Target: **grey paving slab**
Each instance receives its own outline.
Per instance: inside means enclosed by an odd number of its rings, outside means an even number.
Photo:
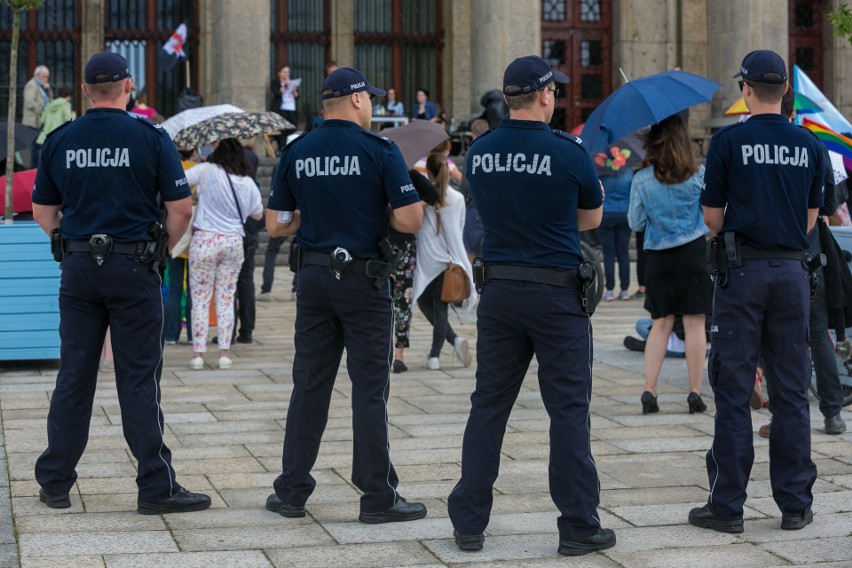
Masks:
[[[312,546],[308,548],[270,549],[264,550],[275,567],[326,568],[333,566],[345,566],[349,568],[371,568],[405,566],[435,565],[437,560],[433,554],[418,541],[401,541],[385,543],[372,543],[326,546]]]
[[[615,548],[602,553],[625,568],[682,568],[686,565],[696,565],[705,568],[765,568],[785,565],[785,562],[772,554],[756,546],[748,544],[733,544],[729,545],[705,546],[691,546],[688,552],[679,548],[673,548],[658,550],[629,551],[625,552]]]
[[[71,555],[62,557],[27,556],[21,557],[21,568],[67,568],[72,565],[75,568],[105,568],[105,563],[101,555]]]
[[[163,531],[140,531],[126,532],[100,531],[94,532],[34,533],[21,535],[19,541],[21,556],[48,556],[83,555],[121,553],[138,553],[177,552],[178,548],[170,533]]]
[[[483,550],[476,553],[465,552],[458,550],[451,538],[437,540],[428,540],[423,543],[443,562],[454,565],[470,562],[475,558],[476,564],[500,561],[510,561],[539,559],[560,558],[557,553],[558,543],[558,536],[554,534],[546,534],[501,536],[490,536],[486,537]]]
[[[159,568],[268,568],[273,566],[261,551],[226,551],[222,552],[184,552],[177,554],[109,555],[105,556],[106,568],[148,568],[152,566]]]
[[[30,515],[16,514],[16,521],[17,529],[22,533],[102,532],[143,531],[165,531],[168,527],[161,516],[140,515],[134,511],[100,513],[94,512],[81,512],[60,515],[52,514],[53,510],[43,507],[42,514]]]
[[[325,523],[324,528],[336,541],[342,544],[346,544],[436,539],[451,536],[453,531],[452,526],[448,518],[433,518],[428,516],[423,519],[415,522],[391,523],[384,525],[366,525],[358,522],[346,523]]]
[[[331,544],[335,541],[322,527],[315,523],[286,523],[289,519],[281,518],[281,524],[277,526],[251,526],[218,528],[184,529],[173,530],[174,539],[183,551],[249,550],[253,549],[310,546]]]
[[[792,540],[805,540],[828,537],[852,537],[852,513],[836,514],[815,513],[813,523],[795,533],[795,538],[791,536],[791,531],[780,530],[780,517],[752,520],[745,525],[746,531],[738,536],[741,541],[753,543],[788,542]]]

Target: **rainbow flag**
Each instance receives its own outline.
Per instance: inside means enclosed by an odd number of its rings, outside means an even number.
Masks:
[[[825,145],[831,151],[833,151],[843,156],[844,165],[846,169],[852,170],[852,138],[840,134],[828,127],[820,123],[805,117],[802,122],[802,125],[811,130]]]

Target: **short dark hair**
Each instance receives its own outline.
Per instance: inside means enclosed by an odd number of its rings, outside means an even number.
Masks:
[[[70,86],[64,85],[58,88],[58,95],[61,99],[62,98],[74,95],[73,94],[73,90]]]
[[[788,89],[788,91],[782,96],[781,101],[781,114],[788,118],[792,118],[795,108],[795,93],[792,89]]]
[[[503,92],[506,94],[505,98],[507,106],[511,110],[521,110],[531,107],[538,95],[539,90],[527,93],[523,93],[523,89],[521,87],[514,85],[508,85],[504,87]],[[522,93],[516,95],[512,93]]]
[[[758,101],[765,103],[776,103],[780,101],[782,97],[787,84],[786,81],[778,83],[750,82],[746,81],[752,88]],[[777,74],[771,73],[764,74],[765,78],[772,76],[780,78]]]

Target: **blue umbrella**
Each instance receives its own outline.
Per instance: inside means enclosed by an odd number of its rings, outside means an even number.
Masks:
[[[587,149],[592,153],[600,151],[620,138],[639,129],[659,122],[665,118],[697,104],[711,102],[714,93],[723,85],[708,79],[683,71],[672,70],[652,75],[626,83],[607,97],[589,117],[582,132],[582,138]]]

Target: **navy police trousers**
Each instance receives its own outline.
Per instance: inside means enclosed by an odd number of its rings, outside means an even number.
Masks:
[[[599,503],[599,481],[590,446],[590,415],[592,340],[590,319],[582,310],[577,290],[530,282],[490,280],[484,288],[478,313],[477,369],[475,390],[471,396],[472,406],[463,441],[461,479],[449,496],[448,509],[454,528],[461,534],[480,534],[487,528],[493,501],[493,486],[498,476],[502,443],[511,410],[517,398],[533,355],[537,357],[540,392],[550,420],[550,448],[549,481],[551,497],[561,513],[557,521],[560,539],[582,540],[596,533],[601,526],[596,510]]]
[[[390,286],[387,282],[379,289],[363,274],[353,272],[338,281],[325,266],[304,265],[298,275],[297,311],[295,329],[295,357],[293,369],[293,389],[287,414],[282,463],[282,473],[274,482],[275,493],[282,502],[294,506],[303,506],[315,488],[316,483],[310,472],[317,458],[321,439],[328,420],[329,406],[344,348],[347,353],[346,365],[352,385],[353,449],[352,481],[363,493],[360,506],[362,512],[379,512],[391,507],[396,502],[398,479],[390,460],[387,417],[393,320]]]
[[[160,276],[126,254],[112,254],[99,267],[88,252],[71,252],[63,260],[59,297],[60,317],[61,360],[47,420],[48,447],[37,460],[35,471],[37,481],[49,496],[69,493],[77,477],[75,469],[87,443],[100,359],[107,327],[110,328],[115,364],[115,378],[125,439],[138,463],[137,485],[139,502],[151,502],[173,495],[179,489],[171,463],[171,454],[163,439],[163,415],[161,411],[159,385],[162,368],[163,320],[162,282]]]
[[[800,260],[748,259],[740,267],[729,270],[725,287],[715,286],[712,328],[712,349],[709,361],[709,379],[714,392],[716,409],[714,442],[706,457],[711,492],[708,503],[712,512],[721,519],[742,518],[747,484],[754,459],[752,418],[749,405],[759,353],[764,359],[772,422],[769,446],[771,487],[774,499],[782,513],[803,513],[810,509],[813,499],[811,490],[816,478],[816,468],[811,459],[810,422],[807,387],[811,374],[808,352],[809,288],[807,269]]]

